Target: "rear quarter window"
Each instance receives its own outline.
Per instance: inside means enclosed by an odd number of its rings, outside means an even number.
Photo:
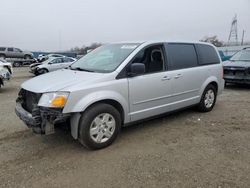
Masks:
[[[6,48],[2,47],[0,47],[0,51],[5,51]]]
[[[198,65],[198,61],[196,52],[195,47],[193,44],[184,44],[172,43],[174,44],[169,43],[168,45],[167,43],[167,54],[168,58],[170,61],[169,70],[174,70],[188,68],[195,67]]]
[[[218,64],[220,63],[220,59],[216,51],[212,46],[204,44],[197,44],[196,46],[198,54],[199,60],[199,64],[201,65]]]

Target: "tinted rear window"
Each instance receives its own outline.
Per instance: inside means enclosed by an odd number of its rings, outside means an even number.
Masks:
[[[220,60],[215,49],[212,46],[208,45],[200,44],[198,44],[196,45],[199,57],[199,64],[203,65],[212,64],[220,63]]]
[[[194,67],[198,65],[197,55],[196,52],[195,48],[193,44],[171,44],[171,43],[167,45],[167,54],[170,60],[170,65],[169,69],[172,70],[187,68]]]
[[[0,51],[5,51],[6,48],[2,47],[0,47]]]

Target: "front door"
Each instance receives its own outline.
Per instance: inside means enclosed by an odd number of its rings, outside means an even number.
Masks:
[[[172,90],[171,83],[171,78],[166,70],[166,64],[164,49],[163,45],[159,44],[160,45],[155,45],[144,49],[136,55],[132,63],[144,63],[146,70],[145,74],[138,76],[128,78],[129,86],[130,113],[131,121],[135,121],[156,115],[161,114],[165,112],[170,111],[169,103],[171,99],[171,94]]]
[[[62,68],[63,68],[63,58],[57,58],[53,60],[52,60],[49,65],[48,68],[50,72],[53,71],[58,70]]]

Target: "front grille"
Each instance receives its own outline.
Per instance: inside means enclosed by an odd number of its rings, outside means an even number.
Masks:
[[[225,75],[236,76],[244,76],[246,73],[246,68],[242,67],[224,67],[224,73]]]
[[[41,96],[41,94],[37,93],[35,93],[22,89],[21,90],[19,93],[19,97],[18,97],[21,101],[22,107],[29,112],[32,113],[32,111],[37,105]]]

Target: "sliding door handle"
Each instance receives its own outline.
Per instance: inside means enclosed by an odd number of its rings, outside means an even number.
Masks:
[[[169,76],[165,76],[161,79],[162,81],[171,80],[171,77]]]

